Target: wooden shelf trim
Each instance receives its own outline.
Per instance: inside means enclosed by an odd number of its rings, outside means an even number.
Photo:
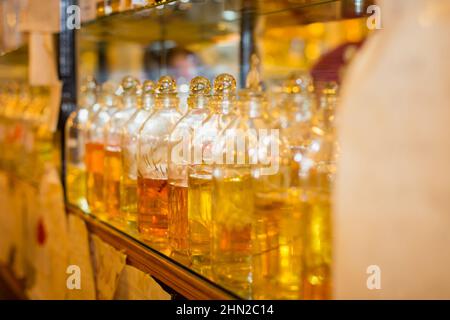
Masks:
[[[180,265],[161,254],[143,245],[133,238],[94,218],[71,206],[67,206],[67,211],[80,217],[86,222],[89,232],[98,236],[104,241],[123,253],[127,255],[127,263],[154,277],[181,295],[188,299],[197,300],[223,300],[238,299],[238,297]]]

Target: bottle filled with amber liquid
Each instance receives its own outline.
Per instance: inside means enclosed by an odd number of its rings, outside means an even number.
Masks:
[[[168,236],[168,219],[169,201],[168,170],[168,158],[169,136],[178,121],[181,119],[182,115],[179,111],[179,101],[176,84],[175,80],[168,76],[162,76],[159,81],[157,87],[155,101],[155,111],[143,125],[140,132],[138,146],[138,226],[139,232],[142,238],[147,241],[159,245],[163,245],[167,244]]]
[[[185,116],[176,125],[169,138],[169,169],[168,173],[169,183],[169,194],[168,227],[169,245],[174,253],[186,256],[188,253],[189,244],[188,205],[188,165],[193,162],[193,157],[195,149],[192,143],[195,133],[210,114],[209,104],[211,87],[209,80],[203,77],[196,77],[191,81],[190,88],[190,94],[187,101],[188,106],[188,110]]]
[[[189,254],[190,260],[194,269],[209,276],[211,272],[211,247],[212,225],[212,215],[213,165],[214,161],[213,154],[213,150],[214,144],[220,132],[236,118],[236,81],[233,76],[226,74],[221,74],[214,80],[214,93],[209,103],[211,110],[209,115],[195,132],[192,142],[194,148],[193,159],[188,168],[188,213],[189,235]]]
[[[99,101],[99,109],[88,125],[88,131],[85,148],[86,148],[85,162],[87,170],[87,200],[91,213],[102,219],[106,219],[104,196],[104,150],[105,128],[111,117],[118,109],[118,99],[116,95],[117,87],[112,82],[107,82],[102,85]]]
[[[80,102],[78,108],[70,115],[65,127],[65,151],[66,183],[66,193],[68,203],[77,206],[85,212],[90,212],[87,201],[86,180],[85,147],[86,142],[89,118],[94,115],[94,110],[93,106],[96,104],[97,96],[97,85],[94,79],[90,78],[85,81],[81,87],[80,98]]]
[[[122,101],[118,105],[118,109],[110,118],[105,128],[104,163],[104,197],[106,213],[109,219],[121,224],[125,223],[124,217],[120,211],[120,183],[122,175],[122,150],[121,145],[123,128],[126,123],[138,109],[138,95],[140,88],[139,80],[127,75],[123,80],[121,86],[121,93]]]
[[[142,126],[154,111],[155,99],[155,86],[154,82],[150,80],[146,80],[143,84],[142,89],[142,94],[138,109],[126,123],[123,127],[121,141],[122,156],[121,160],[122,166],[122,173],[120,183],[120,210],[125,220],[133,230],[137,230],[137,190],[138,182],[137,157],[139,133]]]

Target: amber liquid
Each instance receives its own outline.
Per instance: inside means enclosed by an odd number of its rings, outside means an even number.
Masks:
[[[211,257],[212,273],[215,280],[222,285],[239,294],[244,298],[251,298],[252,274],[252,240],[251,242],[253,205],[252,182],[249,170],[241,170],[235,169],[231,177],[214,179],[212,221],[212,253]]]
[[[86,171],[83,167],[79,167],[68,163],[66,176],[67,196],[69,203],[78,207],[84,211],[89,213],[89,208],[87,203],[86,194]]]
[[[255,216],[253,228],[253,299],[303,299],[303,287],[304,231],[305,212],[300,200],[299,191],[294,190],[279,190],[269,193],[255,193]]]
[[[121,218],[120,211],[120,182],[122,171],[121,156],[121,152],[120,148],[113,148],[107,147],[105,152],[104,165],[104,185],[105,189],[104,193],[106,209],[106,213],[110,219],[118,221],[123,222]]]
[[[168,230],[168,181],[165,179],[149,179],[138,177],[138,227],[140,234],[144,240],[156,243],[162,243],[167,242]]]
[[[180,186],[170,183],[169,188],[168,229],[169,245],[174,252],[184,255],[187,255],[188,251],[188,188],[185,186]]]
[[[211,221],[212,199],[212,187],[213,183],[211,174],[190,174],[188,182],[189,187],[188,194],[188,212],[189,234],[189,255],[194,267],[202,269],[210,267],[211,241],[211,236],[212,228]]]
[[[105,211],[104,202],[104,184],[103,180],[104,166],[104,149],[103,144],[95,143],[86,143],[86,156],[87,178],[87,199],[90,210],[93,214],[97,215],[102,218],[104,218]]]

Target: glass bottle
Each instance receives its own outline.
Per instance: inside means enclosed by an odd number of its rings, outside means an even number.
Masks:
[[[130,119],[126,123],[122,131],[122,139],[121,143],[122,149],[122,168],[123,172],[120,184],[120,209],[125,219],[133,228],[137,228],[137,155],[139,132],[144,122],[150,117],[154,110],[154,105],[155,85],[153,81],[148,80],[144,82],[142,90],[142,99],[141,106]]]
[[[256,171],[252,174],[254,195],[253,254],[253,299],[301,299],[305,296],[303,283],[304,271],[306,211],[307,207],[302,201],[303,192],[299,185],[299,168],[307,147],[311,140],[311,129],[314,110],[309,88],[304,81],[303,76],[292,75],[283,85],[283,91],[279,97],[279,116],[276,126],[280,128],[278,142],[278,159],[272,157],[271,162],[277,163],[278,170],[273,171],[268,174],[260,174]]]
[[[109,219],[122,223],[124,222],[124,218],[120,213],[120,182],[122,174],[122,156],[121,141],[123,128],[125,124],[137,110],[138,106],[138,101],[139,81],[132,77],[128,76],[123,79],[121,86],[122,92],[122,102],[117,104],[118,109],[111,117],[105,127],[104,164],[104,197],[106,213]]]
[[[170,246],[173,251],[186,256],[188,252],[188,183],[188,166],[192,159],[192,140],[195,132],[202,124],[205,119],[209,116],[210,112],[209,104],[211,88],[209,80],[203,77],[196,77],[191,81],[190,88],[190,94],[187,100],[188,110],[186,114],[177,124],[171,134],[169,140],[169,169],[168,173],[169,185],[169,201],[168,222],[169,226],[168,233]]]
[[[302,204],[306,206],[305,215],[305,253],[304,264],[305,276],[304,281],[305,299],[323,300],[331,297],[331,285],[332,277],[331,273],[332,261],[332,193],[336,172],[336,164],[339,151],[335,130],[335,115],[338,98],[338,87],[334,82],[326,85],[322,92],[319,108],[313,120],[311,140],[305,151],[299,169],[299,186],[302,191]]]
[[[80,102],[77,109],[70,115],[66,123],[65,130],[65,151],[66,183],[67,201],[71,204],[77,206],[85,212],[89,211],[87,200],[86,187],[86,178],[85,151],[85,147],[87,132],[87,127],[89,119],[93,112],[93,107],[96,103],[97,97],[97,82],[92,78],[88,78],[82,86],[80,94]]]
[[[221,74],[214,80],[214,93],[210,103],[211,113],[201,126],[195,132],[192,145],[195,147],[194,152],[194,161],[188,166],[188,213],[189,235],[189,256],[194,268],[203,273],[209,274],[210,270],[212,222],[211,220],[212,200],[213,146],[218,134],[236,117],[236,81],[233,76],[226,74]],[[196,151],[200,149],[200,155]]]
[[[140,234],[143,239],[157,244],[162,244],[167,243],[168,221],[168,142],[169,136],[175,125],[183,115],[178,111],[179,101],[175,80],[169,76],[164,76],[160,78],[157,86],[155,106],[156,110],[153,114],[144,124],[140,132],[138,151],[138,226]]]
[[[267,99],[262,91],[259,76],[257,70],[258,61],[255,56],[252,60],[252,67],[247,79],[247,88],[239,93],[239,116],[221,132],[214,148],[215,162],[213,175],[212,246],[212,265],[213,277],[220,283],[238,293],[245,298],[251,298],[252,280],[253,276],[252,267],[252,239],[254,199],[254,188],[251,174],[261,174],[263,162],[262,143],[267,144],[270,148],[272,136],[277,138],[276,134],[271,131],[274,125],[267,113]],[[267,171],[272,164],[266,163]]]
[[[87,171],[87,197],[89,208],[92,213],[100,218],[105,218],[104,193],[104,181],[103,177],[104,171],[104,130],[111,117],[118,109],[118,101],[116,94],[117,86],[110,82],[106,82],[102,87],[99,102],[99,110],[94,116],[88,124],[88,132],[86,146],[86,155],[85,160]]]

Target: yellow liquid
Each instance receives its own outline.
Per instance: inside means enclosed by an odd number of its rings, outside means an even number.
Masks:
[[[332,284],[331,263],[332,265],[332,221],[331,214],[330,193],[323,190],[316,190],[309,196],[308,203],[308,208],[306,216],[305,243],[305,279],[304,283],[305,293],[305,299],[314,300],[322,300],[331,298]]]
[[[300,201],[300,194],[298,190],[281,190],[269,193],[255,194],[255,216],[253,228],[253,299],[303,299],[303,272],[304,244],[305,208]]]
[[[210,266],[211,243],[211,236],[212,228],[211,224],[212,196],[212,186],[213,184],[211,175],[206,174],[202,175],[194,174],[190,174],[188,182],[189,186],[188,195],[188,212],[189,234],[189,254],[194,267],[207,268]]]
[[[211,261],[213,278],[220,284],[239,294],[244,298],[251,298],[252,270],[252,244],[251,237],[252,227],[253,203],[252,182],[250,173],[248,169],[233,169],[232,175],[225,178],[214,178],[212,221],[212,250]],[[229,173],[225,171],[225,175]]]
[[[105,218],[104,194],[104,183],[103,179],[104,165],[104,153],[103,144],[95,143],[86,143],[86,156],[87,178],[87,199],[89,207],[92,213],[100,217],[101,218]]]
[[[120,210],[123,215],[125,220],[129,223],[135,225],[137,222],[137,180],[133,179],[123,176],[121,181],[120,188]]]
[[[67,197],[70,204],[77,206],[85,212],[89,212],[89,208],[87,203],[86,194],[86,169],[70,164],[68,164],[67,168],[66,177]]]
[[[168,222],[168,227],[169,245],[174,252],[184,255],[188,254],[188,210],[187,212],[188,204],[188,188],[184,186],[180,186],[172,184],[169,184],[169,199]]]
[[[120,212],[120,182],[122,170],[121,159],[121,153],[120,149],[109,149],[107,148],[105,152],[104,167],[104,184],[105,190],[104,192],[106,208],[106,213],[110,219],[122,222]]]

